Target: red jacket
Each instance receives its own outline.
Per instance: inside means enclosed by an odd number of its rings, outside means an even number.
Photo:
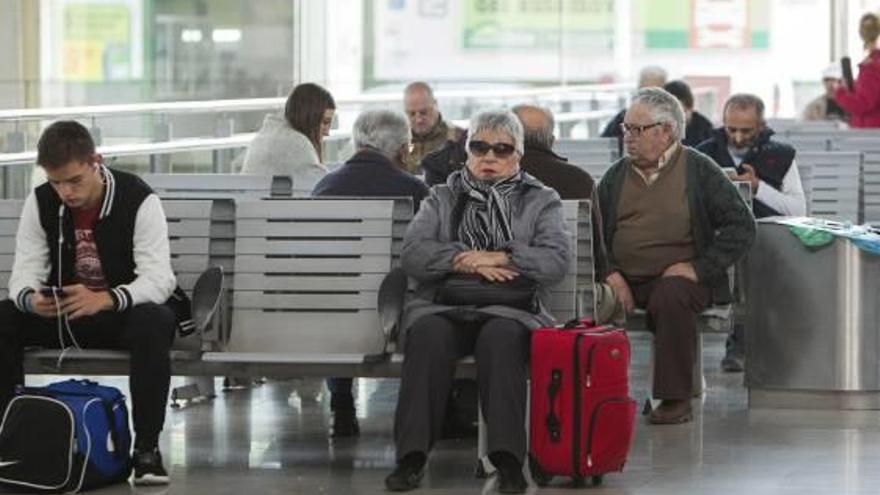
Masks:
[[[859,73],[854,85],[854,91],[849,91],[845,86],[839,87],[834,97],[837,103],[851,115],[850,125],[854,128],[880,128],[880,50],[874,48],[863,62],[859,64]]]

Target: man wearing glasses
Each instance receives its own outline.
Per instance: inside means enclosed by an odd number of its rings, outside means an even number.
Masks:
[[[795,160],[795,148],[772,139],[773,131],[764,124],[764,105],[761,99],[751,94],[738,94],[729,98],[725,104],[722,127],[714,130],[713,137],[696,146],[698,150],[708,155],[727,171],[732,179],[750,182],[752,191],[754,217],[759,218],[781,215],[792,216],[806,215],[806,203],[803,188]],[[741,324],[735,324],[732,332],[728,337],[725,356],[720,364],[724,370],[730,372],[741,372],[744,368],[744,330]]]
[[[604,233],[608,254],[609,274],[606,279],[629,314],[637,306],[646,309],[649,330],[655,334],[653,396],[663,401],[647,418],[651,424],[675,424],[691,420],[692,372],[696,356],[696,316],[711,303],[730,302],[726,270],[745,254],[755,237],[754,219],[733,184],[713,161],[680,143],[685,131],[685,116],[682,106],[674,96],[660,88],[647,88],[639,91],[625,114],[621,129],[624,135],[625,156],[613,164],[599,184],[599,201],[604,223]]]

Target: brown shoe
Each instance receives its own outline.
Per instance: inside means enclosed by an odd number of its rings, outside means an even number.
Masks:
[[[693,417],[690,400],[663,400],[659,406],[648,415],[648,423],[653,424],[678,424],[691,421]]]

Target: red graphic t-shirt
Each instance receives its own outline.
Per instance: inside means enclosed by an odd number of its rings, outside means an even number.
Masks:
[[[72,209],[75,228],[76,252],[75,272],[77,282],[93,290],[103,290],[108,288],[94,238],[94,229],[96,225],[101,204],[93,208]]]

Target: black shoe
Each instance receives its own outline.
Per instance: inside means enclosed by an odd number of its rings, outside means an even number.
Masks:
[[[525,493],[528,487],[528,484],[523,474],[523,468],[521,464],[514,455],[508,452],[499,451],[490,453],[489,458],[498,471],[497,491],[500,493],[511,494],[516,494]]]
[[[333,422],[331,436],[333,438],[341,438],[357,436],[360,432],[359,428],[359,424],[354,410],[338,410],[333,413]]]
[[[418,488],[423,477],[426,460],[426,454],[419,452],[411,452],[403,457],[398,463],[394,471],[385,479],[385,484],[388,491],[409,491]]]
[[[133,457],[134,477],[134,485],[165,485],[169,484],[169,477],[163,465],[161,454],[157,448],[141,452],[136,450]]]

